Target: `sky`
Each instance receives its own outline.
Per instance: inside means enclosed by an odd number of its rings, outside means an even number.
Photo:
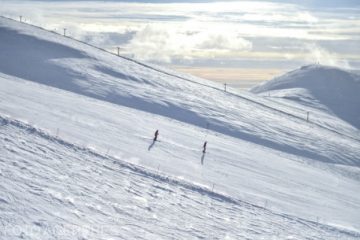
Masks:
[[[61,33],[65,27],[68,35],[114,52],[119,47],[122,55],[161,65],[209,79],[226,83],[232,86],[246,89],[262,81],[268,80],[289,70],[308,64],[318,63],[356,70],[360,70],[360,0],[309,0],[297,1],[293,0],[225,1],[156,0],[148,1],[69,1],[65,0],[49,1],[32,1],[0,0],[0,15],[17,19],[21,15],[25,21]]]

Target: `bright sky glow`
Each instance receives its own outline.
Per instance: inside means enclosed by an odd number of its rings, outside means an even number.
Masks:
[[[237,80],[256,81],[265,80],[283,71],[305,64],[318,62],[323,64],[344,67],[356,70],[360,69],[360,5],[353,1],[304,1],[301,6],[292,1],[202,1],[196,3],[192,1],[174,1],[170,3],[163,1],[122,2],[118,1],[18,1],[2,0],[0,4],[0,15],[18,19],[19,14],[23,16],[27,22],[60,32],[66,26],[69,35],[114,52],[119,45],[122,54],[142,60],[169,66],[212,79],[225,82],[233,82]],[[251,78],[244,69],[251,71]]]

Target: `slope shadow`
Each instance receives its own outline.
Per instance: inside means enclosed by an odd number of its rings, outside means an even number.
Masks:
[[[356,128],[360,130],[360,76],[343,71],[340,71],[336,69],[327,69],[325,70],[319,70],[321,75],[322,75],[327,79],[326,82],[321,82],[312,86],[311,93],[317,101],[318,100],[322,104],[335,115],[339,118],[347,122]],[[357,77],[357,81],[351,81],[356,79]],[[326,85],[325,89],[324,87],[325,83]]]
[[[149,145],[148,150],[149,151],[152,149],[155,144],[156,141],[154,141]]]
[[[206,153],[202,153],[201,162],[202,166],[204,164],[205,154]]]
[[[74,78],[81,79],[81,75],[57,65],[52,62],[51,60],[63,58],[84,58],[88,57],[85,53],[58,43],[56,43],[23,34],[11,29],[0,27],[1,36],[0,41],[0,71],[8,75],[16,76],[16,77],[44,84],[67,90],[76,91],[80,91],[79,86],[74,83]]]

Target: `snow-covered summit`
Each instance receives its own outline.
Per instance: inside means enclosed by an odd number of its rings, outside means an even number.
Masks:
[[[325,109],[356,127],[360,130],[360,76],[342,69],[334,67],[319,65],[308,65],[295,70],[259,85],[252,88],[250,92],[266,95],[270,95],[273,97],[281,97],[297,101],[301,103],[322,109]]]

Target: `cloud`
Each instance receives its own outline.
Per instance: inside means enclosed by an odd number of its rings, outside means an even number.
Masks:
[[[175,56],[179,50],[171,44],[170,46],[170,33],[163,30],[157,29],[147,26],[145,28],[135,33],[133,38],[129,44],[125,45],[125,49],[134,55],[136,59],[147,60],[153,60],[159,62],[171,62],[170,54]]]
[[[171,63],[173,58],[180,58],[189,59],[203,57],[203,58],[214,57],[218,55],[226,54],[232,51],[249,51],[252,47],[252,43],[232,32],[216,32],[209,30],[198,31],[190,32],[185,29],[174,29],[165,25],[148,25],[134,34],[134,36],[125,47],[126,50],[134,55],[137,59]]]
[[[351,69],[351,67],[348,61],[342,58],[336,54],[330,52],[324,48],[320,47],[315,43],[311,43],[313,44],[308,44],[305,46],[308,53],[306,59],[306,60],[311,63],[318,63],[323,65],[334,66],[344,68]]]
[[[143,60],[167,63],[200,63],[204,65],[222,61],[228,66],[237,63],[239,67],[250,62],[252,67],[271,62],[281,61],[278,66],[290,63],[299,64],[295,61],[317,61],[333,65],[346,66],[346,62],[340,59],[347,58],[358,62],[360,50],[357,43],[359,34],[359,10],[355,8],[337,9],[309,8],[307,4],[300,3],[294,0],[262,1],[180,1],[152,1],[94,1],[87,3],[76,1],[25,1],[1,0],[0,14],[9,16],[17,19],[20,14],[29,21],[44,28],[62,33],[63,28],[67,28],[67,34],[111,51],[120,46],[123,54]],[[304,44],[313,42],[315,43],[304,48]]]
[[[204,35],[200,41],[197,46],[198,47],[202,49],[219,50],[241,51],[247,50],[246,51],[253,49],[252,48],[252,43],[249,41],[245,39],[240,37],[233,33],[222,34],[216,33],[205,33],[203,34],[198,34],[200,35]]]
[[[284,11],[279,12],[269,12],[247,13],[242,16],[237,16],[238,20],[253,22],[281,23],[286,26],[286,24],[293,23],[301,23],[308,24],[315,23],[319,21],[319,19],[310,13],[306,11]]]

